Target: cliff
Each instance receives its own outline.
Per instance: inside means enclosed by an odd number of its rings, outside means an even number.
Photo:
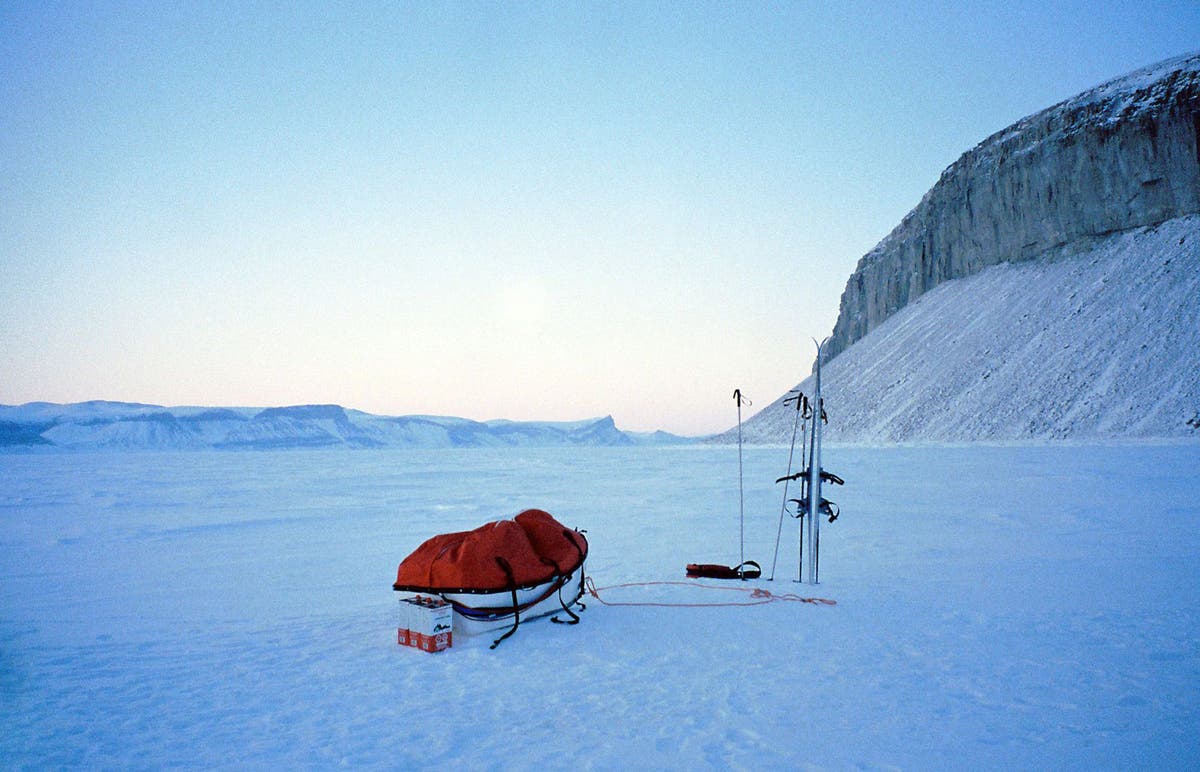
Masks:
[[[1144,438],[1200,438],[1200,64],[1200,54],[1190,54],[1118,78],[1022,120],[984,140],[951,165],[913,211],[858,264],[843,293],[839,317],[826,350],[823,384],[830,419],[826,436],[834,442],[876,442]],[[781,397],[745,422],[743,436],[752,443],[788,443],[796,416]],[[713,440],[732,443],[737,436],[732,429]],[[811,396],[812,377],[797,386]]]
[[[824,436],[832,442],[864,443],[1145,439],[1200,439],[1200,229],[1200,215],[1191,215],[1060,247],[1038,260],[994,265],[971,276],[943,283],[902,309],[822,368],[822,381],[829,419]],[[779,399],[749,420],[744,427],[745,440],[754,443],[788,443],[796,414]],[[798,387],[811,396],[813,384],[810,376]],[[735,433],[727,432],[720,440],[735,441]]]
[[[933,187],[892,232],[860,260],[843,293],[838,318],[827,349],[830,360],[919,296],[948,280],[970,276],[993,264],[1032,260],[1073,242],[1162,222],[1200,210],[1200,53],[1179,57],[1118,78],[1026,118],[984,140],[946,169]]]

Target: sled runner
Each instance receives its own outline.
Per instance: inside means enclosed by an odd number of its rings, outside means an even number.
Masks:
[[[575,625],[580,617],[570,608],[575,604],[582,610],[584,564],[589,546],[582,532],[566,528],[545,510],[529,509],[510,520],[491,522],[472,530],[432,536],[399,564],[394,590],[437,595],[452,604],[456,635],[470,635],[510,628],[492,644],[493,648],[516,631],[521,622],[563,611],[571,618],[564,621],[555,616],[552,621]]]

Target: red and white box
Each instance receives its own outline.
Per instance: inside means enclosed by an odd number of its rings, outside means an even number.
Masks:
[[[428,652],[441,651],[452,647],[452,606],[441,598],[417,595],[400,599],[400,617],[398,631],[398,643]]]

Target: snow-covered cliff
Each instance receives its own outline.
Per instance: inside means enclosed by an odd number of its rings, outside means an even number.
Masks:
[[[1200,438],[1200,214],[1060,248],[1038,260],[992,266],[972,276],[943,283],[892,316],[822,368],[822,383],[829,419],[824,436],[833,441],[876,443],[938,441],[1147,438]],[[752,443],[789,442],[796,413],[779,399],[746,422],[743,435]],[[799,388],[812,395],[811,376]]]
[[[830,413],[828,438],[857,442],[1001,440],[1065,438],[1200,437],[1200,113],[1200,56],[1199,52],[1164,62],[1109,82],[1020,121],[986,139],[951,165],[913,211],[861,261],[847,283],[834,333],[827,345],[823,383]],[[743,435],[753,442],[788,442],[795,414],[779,398],[745,423]],[[799,387],[811,394],[811,377]]]
[[[1167,61],[1118,78],[1026,118],[984,140],[948,167],[915,209],[858,264],[842,295],[838,319],[827,349],[831,359],[916,298],[945,281],[972,275],[991,265],[1035,259],[1078,240],[1162,222],[1200,210],[1200,52]]]

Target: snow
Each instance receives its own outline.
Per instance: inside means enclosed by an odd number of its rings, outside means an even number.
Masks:
[[[7,768],[316,767],[593,768],[885,768],[1195,768],[1200,761],[1193,730],[1200,724],[1200,527],[1200,446],[1194,444],[825,447],[826,466],[848,482],[830,492],[844,514],[823,527],[821,585],[795,584],[795,521],[788,519],[775,579],[743,586],[834,599],[836,607],[780,602],[751,607],[655,608],[589,604],[578,627],[532,622],[493,652],[482,639],[460,639],[448,653],[429,655],[395,645],[396,600],[390,588],[398,561],[431,534],[470,527],[536,505],[589,532],[589,573],[599,586],[681,579],[686,562],[734,562],[738,553],[737,453],[730,447],[266,451],[251,453],[140,453],[0,454],[0,764]],[[770,569],[788,448],[746,449],[746,554]],[[722,602],[737,593],[656,585],[601,591],[606,601]]]
[[[1200,339],[1200,215],[1192,215],[1066,247],[1039,261],[997,264],[971,276],[942,283],[894,314],[826,365],[827,396],[833,416],[829,437],[854,442],[1141,438],[1200,438]],[[795,411],[782,404],[785,394],[747,421],[743,433],[749,442],[787,442],[791,436]],[[729,443],[737,436],[730,430],[720,438]],[[799,385],[811,394],[811,376]]]

